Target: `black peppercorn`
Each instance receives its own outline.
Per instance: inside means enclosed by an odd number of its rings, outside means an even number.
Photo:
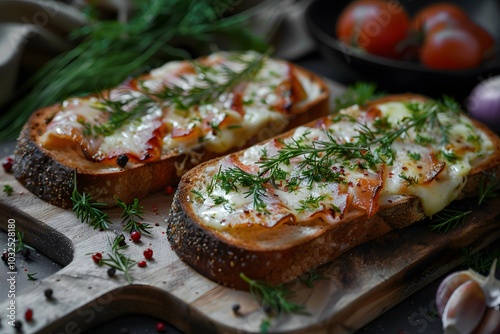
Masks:
[[[264,305],[263,306],[263,311],[267,314],[269,315],[272,314],[273,310],[271,306],[267,304],[266,304]]]
[[[240,308],[240,304],[233,304],[232,307],[232,311],[235,313],[239,313]]]
[[[53,294],[53,290],[49,288],[45,290],[44,289],[44,294],[47,299],[51,299]]]
[[[14,326],[17,332],[21,332],[22,330],[22,322],[18,320],[17,319],[14,323]]]
[[[112,267],[108,269],[107,272],[108,276],[110,277],[114,277],[115,273],[116,273],[116,269],[113,267]]]
[[[127,155],[125,154],[121,154],[116,158],[116,162],[120,167],[124,168],[126,165],[129,159]]]

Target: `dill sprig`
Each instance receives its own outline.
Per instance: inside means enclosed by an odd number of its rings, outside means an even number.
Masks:
[[[237,190],[238,186],[249,188],[245,193],[244,191],[245,197],[252,197],[253,201],[253,205],[256,210],[262,212],[267,212],[265,203],[263,199],[266,195],[266,191],[263,184],[269,181],[269,177],[262,177],[258,175],[247,172],[238,167],[233,167],[223,171],[219,169],[218,173],[214,175],[213,181],[218,184],[226,193]],[[208,187],[213,190],[213,183]]]
[[[16,240],[15,253],[17,253],[23,251],[24,249],[28,249],[32,251],[34,251],[36,250],[32,247],[24,243],[24,233],[18,231],[16,234]]]
[[[326,278],[324,274],[318,270],[313,269],[309,271],[300,277],[299,278],[300,282],[306,285],[307,287],[312,288],[314,287],[314,282],[318,280],[321,280]]]
[[[235,71],[228,66],[222,65],[222,72],[211,73],[214,69],[195,62],[192,63],[198,78],[201,78],[201,84],[194,86],[187,90],[177,85],[166,85],[160,92],[151,94],[159,100],[173,105],[178,109],[184,110],[197,105],[216,100],[221,95],[228,92],[239,84],[251,80],[255,77],[262,68],[266,60],[269,57],[271,48],[266,52],[258,55],[249,59],[245,59],[241,54],[235,54],[229,59],[241,63],[244,68],[240,71]]]
[[[382,96],[384,93],[377,92],[377,88],[374,83],[360,82],[348,86],[345,92],[341,95],[335,98],[334,102],[335,108],[337,111],[357,104],[361,106],[365,104],[369,101]]]
[[[77,217],[81,222],[85,224],[89,224],[95,228],[93,229],[98,229],[105,230],[109,229],[109,224],[111,224],[108,214],[99,209],[106,206],[106,204],[97,202],[93,202],[91,195],[84,192],[80,193],[77,188],[76,174],[75,173],[74,182],[74,186],[71,197],[71,200],[73,204],[72,210],[74,211]]]
[[[478,186],[479,192],[478,205],[484,204],[493,198],[497,197],[500,184],[497,179],[496,174],[486,173],[480,182]]]
[[[140,205],[138,199],[134,197],[134,203],[127,204],[120,199],[116,197],[116,203],[122,208],[122,212],[121,216],[122,220],[122,224],[126,224],[123,230],[130,233],[134,231],[143,232],[149,234],[151,233],[148,230],[152,228],[149,224],[140,222],[143,218],[142,216],[144,213],[144,206]]]
[[[473,251],[472,247],[463,247],[462,252],[465,257],[465,261],[464,266],[473,270],[481,274],[488,274],[495,259],[500,257],[500,249],[497,245],[491,244],[490,245],[482,249],[475,252]]]
[[[108,241],[110,245],[110,250],[108,253],[108,258],[102,258],[99,263],[101,265],[105,265],[114,268],[123,272],[126,279],[129,284],[132,284],[132,279],[129,273],[129,269],[137,263],[129,257],[125,255],[120,251],[129,246],[123,241],[125,237],[121,234],[116,236],[112,243]]]
[[[93,126],[92,129],[98,135],[108,136],[127,122],[140,117],[149,113],[154,109],[159,107],[158,102],[151,98],[145,93],[141,91],[134,91],[137,96],[122,100],[112,100],[102,97],[100,99],[103,109],[109,112],[109,119],[105,123]]]
[[[224,12],[234,9],[234,1],[222,0],[215,2],[211,0],[134,0],[135,10],[127,23],[107,19],[99,20],[95,9],[87,10],[89,24],[73,34],[73,41],[80,41],[74,48],[54,58],[45,65],[29,80],[24,89],[29,92],[23,99],[2,116],[0,123],[0,140],[15,138],[30,114],[39,107],[49,105],[71,96],[87,94],[117,85],[128,77],[151,66],[156,66],[168,60],[191,58],[191,54],[178,45],[197,45],[199,54],[204,53],[219,40],[223,39],[230,49],[249,49],[262,50],[266,48],[265,43],[247,28],[246,14],[239,14],[225,17]]]
[[[456,229],[457,227],[465,222],[465,218],[472,212],[471,210],[465,211],[456,210],[447,208],[436,214],[432,219],[433,223],[429,225],[432,231],[436,231],[439,233],[447,233],[448,231]]]
[[[262,306],[270,309],[279,314],[288,314],[293,313],[308,314],[304,312],[305,306],[301,304],[295,303],[289,300],[291,293],[292,292],[283,285],[272,286],[265,282],[248,278],[244,273],[240,273],[240,277],[249,284],[250,293],[260,302]]]
[[[449,106],[455,107],[448,97],[446,104],[435,101],[427,103],[415,102],[406,103],[411,112],[411,116],[405,117],[394,127],[387,128],[385,124],[379,124],[373,127],[359,123],[357,129],[358,133],[351,142],[342,142],[327,130],[323,132],[327,139],[322,140],[308,140],[308,130],[298,138],[292,138],[286,142],[282,142],[282,146],[274,156],[263,154],[258,162],[259,172],[255,174],[245,172],[239,168],[220,171],[214,176],[214,180],[223,181],[219,184],[226,192],[237,191],[239,186],[250,187],[249,191],[244,193],[248,196],[253,196],[254,206],[260,210],[265,210],[265,204],[262,198],[266,193],[264,184],[268,182],[275,184],[277,180],[287,179],[283,175],[282,165],[289,165],[293,158],[301,157],[295,169],[300,171],[300,176],[290,178],[289,185],[293,189],[302,179],[307,179],[310,187],[315,182],[344,182],[344,175],[331,169],[332,165],[337,161],[353,160],[360,169],[373,168],[380,164],[386,164],[390,165],[395,161],[396,153],[392,147],[395,141],[410,136],[410,131],[415,130],[417,141],[420,130],[430,131],[439,130],[444,143],[448,142],[449,125],[442,122],[438,116],[442,113],[450,113],[453,117],[460,109],[449,109]],[[399,176],[407,181],[409,185],[418,183],[418,179],[403,173]],[[443,157],[450,159],[449,155],[454,153],[441,152]],[[347,116],[335,118],[338,120],[351,118]],[[213,183],[208,188],[213,189]],[[291,186],[292,180],[296,185]]]
[[[34,276],[38,275],[37,274],[37,272],[31,273],[27,272],[27,278],[29,281],[33,281],[38,280],[38,278]]]
[[[14,190],[12,186],[8,184],[5,184],[3,188],[3,192],[6,193],[7,196],[11,196],[12,195]]]
[[[124,124],[140,117],[150,112],[166,106],[173,106],[178,110],[186,110],[194,106],[216,100],[218,97],[234,88],[239,84],[243,82],[249,81],[256,76],[263,66],[270,53],[270,49],[265,53],[259,54],[246,60],[243,54],[236,53],[229,58],[243,64],[243,69],[239,71],[235,71],[227,66],[222,66],[221,73],[216,72],[211,75],[213,69],[202,65],[195,61],[192,62],[196,75],[202,82],[187,89],[177,85],[168,85],[162,88],[161,92],[153,93],[143,85],[140,91],[134,91],[134,95],[126,99],[116,101],[101,97],[100,101],[104,110],[108,111],[110,115],[109,121],[93,127],[94,132],[104,136],[109,135]]]

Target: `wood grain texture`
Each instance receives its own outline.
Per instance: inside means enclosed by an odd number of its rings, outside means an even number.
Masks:
[[[144,222],[154,225],[151,236],[144,236],[139,243],[127,242],[129,246],[126,251],[134,260],[143,260],[142,251],[150,246],[154,251],[154,257],[145,268],[133,267],[130,272],[134,282],[129,285],[119,271],[114,279],[107,276],[107,267],[99,267],[90,259],[90,253],[101,252],[106,256],[109,240],[122,231],[118,208],[108,211],[114,222],[110,231],[101,232],[79,222],[73,212],[45,203],[22,187],[12,176],[0,171],[0,188],[7,184],[14,188],[14,193],[10,196],[0,192],[0,227],[6,231],[8,218],[16,219],[16,230],[25,232],[25,241],[65,267],[54,275],[39,281],[16,298],[17,314],[20,319],[28,307],[34,310],[34,321],[22,324],[26,333],[76,333],[121,315],[143,313],[163,319],[183,331],[190,333],[258,333],[260,324],[266,316],[249,293],[223,287],[201,276],[180,260],[170,247],[165,234],[165,221],[172,198],[162,193],[153,194],[141,202],[147,212]],[[312,289],[297,280],[289,284],[295,302],[304,303],[310,315],[279,316],[272,319],[270,332],[293,333],[351,333],[462,262],[460,247],[468,246],[479,249],[500,238],[499,222],[500,198],[486,206],[472,208],[474,212],[463,226],[445,235],[432,233],[424,222],[388,234],[370,243],[359,246],[319,269],[326,279],[316,281]],[[54,291],[54,298],[48,301],[42,292],[49,287]],[[236,316],[231,310],[234,303],[240,304],[240,315]],[[9,325],[2,321],[2,331]],[[458,206],[470,206],[466,202]],[[7,306],[4,301],[1,310]]]

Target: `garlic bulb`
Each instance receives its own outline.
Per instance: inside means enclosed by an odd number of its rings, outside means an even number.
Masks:
[[[500,305],[500,280],[495,279],[495,274],[497,259],[494,259],[489,275],[485,277],[477,273],[470,269],[453,273],[448,276],[443,280],[438,288],[436,295],[436,300],[438,312],[442,318],[444,333],[465,334],[471,333],[478,334],[485,334],[500,333],[500,311],[498,308]]]

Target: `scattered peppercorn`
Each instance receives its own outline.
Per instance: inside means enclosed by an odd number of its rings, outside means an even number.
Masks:
[[[120,167],[124,168],[129,160],[129,157],[125,154],[121,154],[116,158],[116,162]]]
[[[175,188],[171,186],[167,186],[165,189],[166,194],[169,195],[173,194],[175,192]]]
[[[147,266],[147,262],[145,261],[140,261],[139,263],[138,261],[138,266],[142,268]]]
[[[24,316],[26,321],[28,322],[32,321],[33,317],[33,310],[30,308],[29,308],[25,311],[25,315]]]
[[[164,333],[166,329],[166,324],[162,322],[158,322],[155,327],[156,327],[156,331],[159,333]]]
[[[147,248],[149,249],[144,250],[143,254],[146,259],[151,259],[153,256],[153,250],[151,248]]]
[[[23,248],[25,249],[22,249],[21,253],[24,258],[26,259],[30,257],[31,251],[27,248]]]
[[[51,299],[53,295],[53,290],[49,288],[44,290],[44,294],[47,299]]]
[[[14,328],[15,328],[17,332],[21,332],[22,330],[22,322],[20,320],[16,320],[14,323]]]
[[[132,240],[132,241],[136,242],[140,240],[141,238],[141,233],[137,231],[133,231],[130,236]]]
[[[233,304],[232,309],[233,312],[235,313],[239,313],[240,308],[240,304]]]
[[[13,165],[14,163],[14,159],[10,156],[7,157],[3,159],[5,160],[2,161],[2,165],[4,169],[5,172],[8,173],[12,172]]]
[[[92,259],[95,263],[99,264],[102,259],[102,254],[98,252],[92,255]]]
[[[107,272],[108,276],[110,277],[114,277],[116,273],[116,269],[113,267],[112,267],[108,269]]]
[[[7,251],[4,251],[2,254],[1,259],[2,257],[2,261],[7,262],[8,258],[8,254]]]

